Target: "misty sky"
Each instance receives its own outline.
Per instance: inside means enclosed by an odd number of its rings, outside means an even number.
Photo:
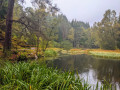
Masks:
[[[105,12],[105,11],[109,9],[114,10],[118,13],[116,14],[119,15],[120,11],[120,0],[53,0],[53,3],[56,3],[59,8],[60,8],[60,12],[61,12],[65,15],[66,15],[69,20],[71,21],[72,19],[81,20],[79,21],[89,22],[91,26],[94,22],[96,22],[100,21],[103,17],[103,15]],[[27,5],[29,5],[29,0],[26,1]]]

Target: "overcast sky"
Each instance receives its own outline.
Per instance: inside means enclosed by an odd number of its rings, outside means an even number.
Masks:
[[[118,13],[116,14],[119,15],[120,11],[120,0],[53,0],[53,3],[56,3],[59,8],[60,8],[60,12],[61,12],[65,15],[66,15],[69,20],[71,21],[73,19],[79,20],[80,21],[89,22],[91,26],[94,22],[96,22],[100,21],[103,17],[103,15],[105,12],[105,11],[109,9],[114,10]],[[28,2],[31,0],[27,0],[26,4],[27,2],[27,5],[31,4]]]

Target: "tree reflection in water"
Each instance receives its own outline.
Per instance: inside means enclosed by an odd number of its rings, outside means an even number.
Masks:
[[[89,55],[73,55],[71,56],[67,56],[61,57],[52,61],[47,61],[48,65],[48,66],[52,66],[56,68],[57,67],[59,69],[66,70],[68,70],[66,71],[71,70],[76,72],[77,71],[81,77],[82,77],[92,84],[96,84],[97,82],[104,83],[104,79],[105,80],[110,83],[114,85],[116,85],[120,87],[120,60],[116,60],[104,59],[95,58]]]

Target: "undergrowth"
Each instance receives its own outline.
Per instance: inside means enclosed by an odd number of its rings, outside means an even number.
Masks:
[[[62,71],[51,68],[47,68],[45,65],[41,65],[36,63],[30,63],[21,62],[13,64],[11,63],[5,63],[4,67],[0,68],[0,90],[32,90],[64,90],[89,90],[90,88],[90,86],[86,83],[83,84],[79,77],[75,77],[74,73],[68,72],[62,72]]]
[[[39,62],[24,62],[14,63],[6,62],[0,69],[0,90],[92,90],[91,86],[86,82],[85,82],[81,79],[80,79],[78,74],[76,75],[72,72],[64,72],[60,70],[54,69],[50,67],[48,67],[44,64],[40,64]],[[111,84],[107,84],[109,83],[102,85],[100,88],[100,90],[112,90],[112,88]],[[96,84],[96,89],[94,90],[98,90],[99,86],[97,85]]]

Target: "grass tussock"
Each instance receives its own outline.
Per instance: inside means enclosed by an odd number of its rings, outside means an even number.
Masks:
[[[51,68],[47,68],[45,65],[41,65],[36,63],[29,63],[22,62],[14,64],[9,63],[5,63],[4,67],[0,68],[0,90],[32,90],[89,90],[90,88],[90,86],[89,85],[85,83],[83,84],[79,77],[75,77],[74,73],[68,72],[62,72],[62,71]]]

